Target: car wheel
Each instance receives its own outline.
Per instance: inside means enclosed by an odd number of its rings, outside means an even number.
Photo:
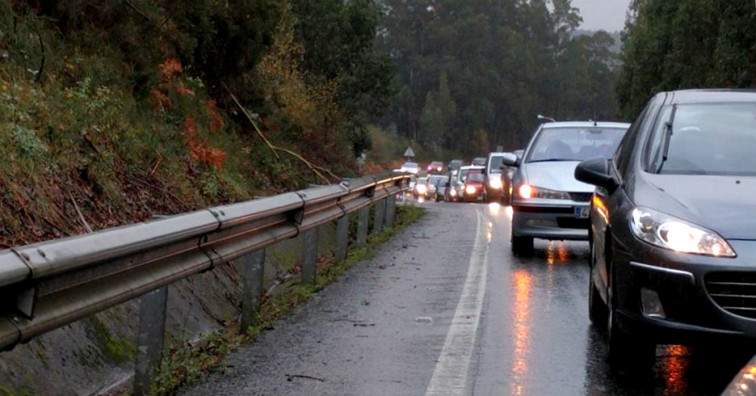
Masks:
[[[607,353],[609,364],[614,367],[626,367],[642,369],[650,368],[655,359],[656,345],[649,341],[631,334],[627,332],[618,325],[616,299],[614,295],[613,276],[614,271],[612,269],[608,287],[607,288],[607,311],[606,332],[608,353]]]
[[[510,234],[511,247],[513,254],[517,256],[528,257],[532,256],[534,252],[533,243],[533,237],[521,236],[514,236],[514,217],[511,222],[512,224]]]
[[[594,270],[596,263],[595,253],[593,249],[591,249],[591,260],[589,274],[589,298],[588,302],[589,318],[593,325],[599,328],[605,328],[607,324],[607,307],[602,298],[596,285],[594,277]]]

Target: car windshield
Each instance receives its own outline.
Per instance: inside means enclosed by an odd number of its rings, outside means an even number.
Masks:
[[[484,175],[480,172],[477,172],[473,173],[469,173],[466,181],[471,182],[483,182],[484,178]]]
[[[431,184],[435,186],[437,186],[443,182],[447,181],[447,177],[445,176],[434,176],[429,179],[429,184]]]
[[[732,175],[756,176],[756,157],[753,152],[756,142],[756,103],[725,103],[723,104],[698,104],[670,106],[665,108],[648,146],[647,170],[654,173],[669,174]]]
[[[490,163],[488,167],[489,171],[489,173],[500,173],[502,172],[501,167],[503,159],[503,156],[498,155],[500,156],[492,156],[490,159]]]
[[[580,161],[595,158],[610,158],[614,153],[626,130],[625,128],[587,127],[559,127],[542,129],[528,152],[528,157],[525,162],[570,161]]]

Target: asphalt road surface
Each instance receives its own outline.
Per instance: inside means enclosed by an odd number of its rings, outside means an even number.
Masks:
[[[505,209],[495,205],[473,204],[424,203],[428,214],[384,246],[376,257],[359,264],[284,320],[226,360],[224,368],[211,375],[203,385],[182,392],[188,395],[701,395],[719,394],[751,356],[740,352],[689,349],[681,346],[658,346],[656,365],[650,369],[611,370],[605,362],[604,335],[591,326],[587,316],[588,242],[550,242],[536,240],[536,255],[526,260],[511,256],[509,241],[509,221]]]

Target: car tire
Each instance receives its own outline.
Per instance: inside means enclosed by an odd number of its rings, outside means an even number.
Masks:
[[[534,252],[533,243],[533,237],[523,236],[515,236],[514,223],[514,216],[511,222],[510,237],[511,247],[512,251],[515,256],[528,257],[532,256]]]
[[[614,368],[623,368],[644,369],[649,368],[653,365],[655,358],[656,345],[653,343],[640,337],[633,335],[627,332],[619,326],[616,299],[614,295],[613,288],[614,279],[613,278],[614,272],[612,268],[609,283],[607,290],[607,314],[606,327],[607,349],[607,359],[610,365]],[[606,259],[610,260],[609,251]]]
[[[591,249],[591,260],[589,272],[589,298],[588,303],[589,319],[593,325],[600,329],[605,329],[607,325],[607,321],[608,309],[606,304],[603,300],[596,285],[594,277],[594,269],[596,264],[595,257],[595,253],[593,249]]]

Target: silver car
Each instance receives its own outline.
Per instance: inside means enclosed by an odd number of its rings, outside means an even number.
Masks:
[[[575,168],[582,160],[601,157],[611,158],[629,126],[627,123],[593,122],[553,122],[542,124],[534,134],[521,159],[510,153],[505,154],[504,165],[516,167],[512,179],[512,195],[511,199],[513,212],[511,237],[512,251],[517,255],[531,255],[533,251],[533,238],[557,240],[588,240],[590,204],[594,186],[577,181],[574,177]]]

